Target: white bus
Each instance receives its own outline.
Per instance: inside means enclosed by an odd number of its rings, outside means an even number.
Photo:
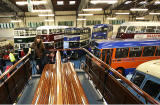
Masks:
[[[136,72],[134,74],[131,79],[132,82],[138,86],[147,93],[155,99],[160,102],[160,59],[156,60],[152,60],[141,64],[136,68]],[[140,99],[144,101],[142,98],[143,97],[141,97],[136,94]]]

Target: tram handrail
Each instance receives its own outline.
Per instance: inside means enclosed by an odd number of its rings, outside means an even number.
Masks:
[[[28,51],[28,53],[21,59],[13,65],[6,71],[0,76],[0,80],[6,76],[6,75],[12,71],[14,70],[12,69],[15,69],[18,64],[19,64],[24,60],[30,55],[30,51]]]
[[[122,80],[128,85],[135,91],[140,95],[146,100],[152,104],[159,104],[159,102],[153,98],[151,96],[141,89],[136,85],[127,79],[118,72],[105,63],[90,52],[86,49],[84,48],[74,48],[72,49],[52,49],[49,51],[63,51],[78,50],[83,50],[84,51],[97,61],[103,65],[104,67],[109,68],[110,71],[112,72]]]

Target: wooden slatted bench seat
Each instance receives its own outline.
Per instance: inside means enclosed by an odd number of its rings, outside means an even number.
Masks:
[[[89,104],[88,101],[77,75],[74,69],[74,67],[72,63],[70,62],[62,64],[61,61],[60,53],[58,51],[57,56],[57,60],[56,64],[47,64],[44,69],[39,83],[35,93],[35,95],[33,99],[32,104]]]

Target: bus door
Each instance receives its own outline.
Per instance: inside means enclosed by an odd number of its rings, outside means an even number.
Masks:
[[[103,49],[102,52],[102,61],[107,62],[105,63],[110,65],[111,63],[113,49]]]

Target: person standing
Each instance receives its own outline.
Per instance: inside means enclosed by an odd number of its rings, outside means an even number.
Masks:
[[[32,49],[34,49],[35,54],[36,66],[38,75],[39,74],[41,74],[43,70],[43,62],[42,64],[43,60],[43,58],[42,60],[44,52],[45,48],[45,47],[40,36],[37,36],[34,41],[34,42],[31,46]]]
[[[12,64],[13,65],[14,65],[16,61],[15,57],[13,53],[13,49],[9,54],[9,58]]]

